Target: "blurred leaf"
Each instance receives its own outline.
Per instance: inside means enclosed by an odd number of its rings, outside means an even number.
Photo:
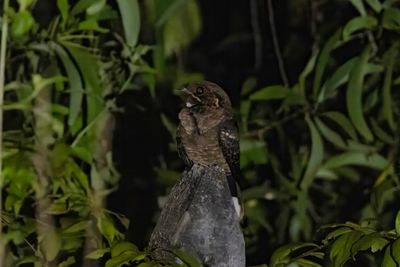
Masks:
[[[289,263],[290,259],[290,254],[298,250],[303,249],[307,247],[309,247],[313,248],[318,247],[316,244],[310,243],[291,243],[293,244],[289,244],[282,246],[275,250],[271,257],[270,263],[270,267],[274,267],[285,266],[287,265],[280,265]]]
[[[121,14],[122,20],[125,36],[127,43],[130,47],[135,47],[137,43],[140,30],[140,12],[139,5],[137,0],[117,0],[118,6]]]
[[[314,70],[318,54],[316,52],[309,60],[306,66],[300,75],[299,80],[300,89],[300,93],[303,98],[305,98],[306,92],[306,79],[310,73]]]
[[[351,255],[351,249],[355,242],[356,242],[361,238],[362,234],[361,232],[357,231],[352,231],[341,235],[337,240],[336,239],[332,245],[330,253],[330,258],[332,262],[334,267],[341,267],[350,259]]]
[[[395,222],[395,229],[397,233],[398,236],[400,236],[400,209],[397,213],[397,214]]]
[[[396,8],[386,8],[384,11],[383,15],[382,24],[383,27],[390,30],[399,30],[400,28],[400,10]]]
[[[393,258],[392,254],[391,256],[392,245],[388,245],[386,248],[383,260],[381,266],[382,267],[397,267],[398,265]]]
[[[333,169],[348,165],[358,165],[372,168],[381,170],[385,168],[388,163],[387,159],[383,157],[379,154],[370,154],[359,152],[347,152],[334,156],[327,160],[323,166],[325,168],[329,169]]]
[[[349,227],[347,226],[343,226],[339,228],[338,228],[326,235],[326,236],[321,243],[326,244],[333,239],[335,239],[340,236],[347,233],[351,232],[353,230]]]
[[[281,85],[272,85],[274,86],[269,86],[258,90],[250,95],[249,99],[253,101],[262,100],[262,101],[274,99],[279,99],[284,98],[288,95],[289,91],[285,86]]]
[[[178,4],[173,10],[171,6],[166,12],[170,12],[169,17],[164,26],[163,32],[164,42],[164,50],[167,57],[177,53],[182,49],[188,46],[199,34],[201,30],[202,24],[200,10],[198,4],[196,0],[176,0],[173,2]]]
[[[241,96],[244,96],[250,93],[256,87],[257,83],[257,79],[255,77],[251,76],[250,76],[243,82],[241,90]]]
[[[392,130],[395,130],[395,123],[393,115],[392,104],[392,96],[391,92],[392,88],[392,77],[394,64],[397,57],[398,51],[396,46],[392,46],[387,53],[387,60],[386,65],[385,63],[387,69],[385,74],[383,87],[382,90],[382,112],[387,121],[388,124]]]
[[[346,40],[350,38],[353,33],[359,30],[372,29],[377,26],[378,22],[376,18],[371,16],[359,16],[361,17],[356,17],[350,20],[345,26],[343,30],[343,39]]]
[[[351,249],[351,252],[353,259],[359,251],[371,250],[372,253],[376,253],[378,251],[382,250],[389,242],[388,240],[382,237],[380,233],[376,232],[374,232],[374,233],[366,235],[359,239],[354,245]]]
[[[241,166],[243,167],[247,166],[250,162],[252,162],[256,164],[265,164],[267,161],[267,150],[265,141],[251,139],[247,139],[243,138],[240,143],[240,158]]]
[[[127,251],[131,252],[138,253],[138,247],[133,244],[129,242],[127,242],[123,241],[125,242],[120,242],[114,245],[111,249],[111,257],[115,257],[120,255]]]
[[[347,93],[346,97],[347,103],[347,109],[351,120],[355,127],[362,136],[368,141],[372,141],[374,138],[364,118],[362,104],[362,96],[363,82],[365,74],[365,67],[368,61],[370,52],[370,48],[368,46],[363,52],[355,64],[354,68],[350,75],[349,82],[347,88]]]
[[[20,8],[19,6],[20,10],[24,10],[28,8],[30,8],[28,7],[32,4],[33,0],[17,0],[20,6]]]
[[[62,19],[64,22],[67,21],[69,8],[69,4],[68,0],[57,0],[57,6],[60,12]]]
[[[357,10],[362,16],[365,16],[366,14],[365,8],[362,0],[349,0]]]
[[[48,261],[52,261],[56,258],[59,253],[61,249],[61,238],[59,234],[55,229],[51,227],[47,227],[45,231],[43,231],[43,236],[39,236],[39,239],[41,246],[42,251]]]
[[[339,148],[343,149],[346,148],[346,145],[341,136],[334,131],[330,129],[318,118],[315,118],[315,121],[318,128],[326,140],[327,140]]]
[[[35,23],[35,21],[30,11],[26,10],[22,10],[15,14],[15,15],[12,20],[11,31],[12,35],[18,38],[23,36],[29,32],[31,30]]]
[[[77,2],[74,7],[73,7],[71,11],[71,15],[74,16],[83,11],[84,11],[92,5],[99,1],[97,0],[79,0],[81,1],[77,1]]]
[[[72,265],[76,263],[75,257],[71,256],[69,257],[58,265],[58,267],[67,267]]]
[[[371,118],[371,123],[372,129],[376,137],[383,141],[384,142],[388,144],[394,144],[395,142],[393,137],[389,134],[384,131],[379,125],[374,118]]]
[[[333,111],[329,112],[323,113],[323,116],[325,116],[337,123],[353,140],[358,140],[356,132],[353,126],[348,118],[343,114],[339,112],[335,111]]]
[[[323,48],[318,57],[313,85],[313,96],[316,97],[318,96],[320,90],[322,78],[326,68],[331,53],[333,49],[337,47],[340,43],[341,35],[341,30],[339,30],[332,36],[331,36]]]
[[[55,43],[54,48],[58,56],[61,60],[63,64],[68,77],[68,79],[70,86],[70,95],[69,112],[68,125],[73,125],[78,117],[81,111],[81,105],[83,98],[83,87],[81,78],[79,72],[73,63],[71,59],[64,49],[64,48],[56,44]]]
[[[86,14],[91,16],[100,13],[102,9],[106,6],[106,0],[99,0],[97,1],[91,5],[86,9]]]
[[[78,27],[80,30],[84,30],[95,31],[102,33],[107,33],[109,30],[105,28],[100,27],[96,18],[92,17],[89,17],[89,18],[85,20],[80,22]]]
[[[86,254],[85,258],[92,259],[99,259],[103,257],[106,253],[110,252],[110,249],[108,248],[100,248],[102,249],[98,249],[91,252],[87,255]]]
[[[320,135],[317,129],[311,119],[307,115],[306,120],[311,133],[311,152],[308,164],[303,178],[301,182],[301,188],[304,189],[308,188],[311,185],[317,171],[323,159],[324,153],[324,146]]]
[[[375,12],[380,13],[382,9],[382,5],[379,0],[366,0],[366,2]]]
[[[196,267],[202,267],[202,264],[198,261],[200,260],[196,259],[193,255],[192,256],[189,252],[181,250],[174,250],[174,254],[176,254],[179,258],[179,259],[185,263],[185,266]]]
[[[301,258],[293,262],[299,264],[300,267],[321,267],[323,266],[319,264],[307,259]]]

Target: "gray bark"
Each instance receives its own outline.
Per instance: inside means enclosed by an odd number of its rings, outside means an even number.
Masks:
[[[173,251],[183,250],[195,257],[205,266],[232,267],[245,267],[245,247],[243,235],[240,227],[239,220],[233,205],[226,178],[223,172],[217,168],[194,165],[189,171],[184,173],[181,179],[173,188],[161,213],[157,224],[151,236],[149,246],[153,253],[153,257],[160,260],[168,260],[175,259]]]

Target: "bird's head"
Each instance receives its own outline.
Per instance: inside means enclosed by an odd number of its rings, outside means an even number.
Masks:
[[[231,103],[229,98],[225,91],[221,87],[214,83],[206,81],[199,82],[193,82],[186,85],[181,91],[182,97],[185,103],[186,107],[190,109],[195,108],[207,108],[220,109],[231,110]]]

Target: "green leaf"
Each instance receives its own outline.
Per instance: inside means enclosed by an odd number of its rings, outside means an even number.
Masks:
[[[18,0],[20,10],[24,10],[28,8],[30,8],[28,7],[32,4],[33,0]]]
[[[100,82],[99,70],[99,66],[97,58],[92,54],[85,49],[77,48],[67,44],[66,47],[74,59],[78,66],[82,74],[86,92],[87,94],[87,103],[88,115],[87,119],[89,123],[93,121],[100,113],[104,109],[104,105],[102,95],[102,89]]]
[[[57,256],[61,249],[61,238],[59,234],[55,229],[51,227],[47,227],[42,236],[39,236],[39,239],[41,246],[40,246],[45,256],[48,261],[53,261]]]
[[[362,16],[365,16],[366,14],[365,8],[363,3],[362,0],[350,0],[350,1],[357,10]]]
[[[397,213],[397,214],[395,222],[395,228],[397,235],[399,235],[400,237],[400,209]]]
[[[376,253],[378,251],[382,250],[389,242],[388,240],[382,237],[380,233],[376,232],[370,234],[368,234],[359,239],[354,245],[351,249],[352,257],[354,258],[359,251],[371,250],[372,253]]]
[[[67,73],[69,83],[70,87],[70,98],[69,107],[70,113],[68,119],[68,125],[73,125],[78,117],[81,111],[81,106],[83,98],[83,90],[82,81],[79,72],[75,66],[71,59],[64,49],[64,48],[55,43],[54,49],[61,60]]]
[[[382,112],[388,123],[388,124],[392,130],[395,130],[395,123],[393,115],[392,104],[392,96],[391,92],[392,86],[392,78],[394,63],[398,53],[397,46],[392,46],[386,56],[387,60],[387,63],[385,64],[387,69],[385,74],[383,87],[382,92]]]
[[[306,93],[306,79],[310,73],[314,70],[317,59],[318,54],[316,52],[309,60],[306,66],[300,75],[299,79],[300,93],[303,98],[305,97]]]
[[[333,49],[337,47],[340,44],[341,40],[341,30],[339,30],[332,36],[331,36],[323,48],[318,58],[314,80],[313,85],[313,97],[317,97],[319,93],[321,85],[322,77],[328,63],[329,57]]]
[[[320,165],[323,159],[324,153],[324,146],[320,135],[317,129],[311,119],[307,115],[306,120],[311,133],[311,152],[308,164],[303,178],[301,182],[301,188],[304,189],[308,188],[311,184]]]
[[[128,265],[134,261],[136,254],[137,253],[131,252],[125,252],[121,254],[108,260],[105,265],[105,267],[120,267],[126,265]]]
[[[382,24],[383,27],[390,30],[399,30],[400,28],[400,10],[396,8],[386,8],[384,11],[383,15]]]
[[[390,246],[387,246],[381,266],[382,267],[396,267],[398,266],[394,260],[391,254],[392,246],[393,245],[388,245]]]
[[[166,56],[170,56],[176,53],[186,47],[200,34],[202,26],[202,22],[201,18],[200,9],[196,0],[176,0],[165,12],[165,13],[169,12],[168,16],[161,16],[164,17],[168,17],[165,23],[163,31],[164,45],[164,51]],[[161,17],[157,24],[161,21]]]
[[[89,18],[79,23],[78,27],[80,30],[84,30],[95,31],[102,33],[107,33],[109,30],[105,28],[100,27],[96,18],[92,17],[89,17]]]
[[[76,263],[75,257],[71,256],[69,257],[64,261],[59,264],[58,267],[67,267],[72,265]]]
[[[201,267],[203,266],[195,256],[188,252],[180,249],[181,250],[174,250],[174,254],[176,254],[179,258],[179,259],[185,263],[185,266],[196,267]]]
[[[368,61],[370,52],[370,48],[368,46],[363,52],[355,64],[354,68],[350,75],[349,82],[347,88],[347,93],[346,97],[347,103],[347,109],[351,120],[355,127],[358,131],[367,141],[371,142],[374,138],[366,122],[363,114],[362,101],[362,96],[363,82],[366,68],[365,67]]]
[[[250,95],[249,99],[253,101],[261,101],[286,98],[285,97],[289,94],[289,89],[282,85],[272,85],[274,86],[269,86],[256,91]]]
[[[354,243],[358,241],[362,235],[362,233],[358,231],[351,231],[351,232],[341,235],[332,245],[330,253],[330,258],[333,263],[333,267],[341,267],[350,259],[351,255],[351,249]]]
[[[98,249],[91,252],[87,255],[86,254],[85,258],[92,259],[99,259],[103,257],[106,253],[110,252],[110,249],[108,248],[100,248],[102,249]]]
[[[375,169],[381,170],[385,168],[388,163],[387,159],[380,155],[376,153],[372,154],[359,152],[346,152],[332,157],[327,161],[326,161],[323,167],[329,169],[335,169],[343,166],[352,165],[356,165],[368,167]]]
[[[300,265],[300,267],[319,267],[323,266],[319,264],[307,259],[301,258],[297,260],[292,263],[296,263]]]
[[[352,139],[357,141],[358,140],[356,131],[355,130],[349,119],[344,115],[341,113],[337,111],[332,111],[324,113],[322,115],[327,117],[337,123]]]
[[[377,26],[378,22],[377,19],[371,16],[359,16],[361,17],[356,17],[350,20],[345,26],[343,30],[343,38],[344,40],[348,40],[354,32],[358,31],[359,30],[372,29]]]
[[[353,229],[347,226],[345,226],[338,228],[331,232],[324,238],[322,242],[323,244],[327,244],[330,240],[335,239],[340,236],[342,235],[350,232],[354,230]]]
[[[106,5],[106,0],[98,0],[98,1],[89,6],[86,10],[86,14],[90,16],[95,15],[101,12]]]
[[[83,11],[84,11],[92,5],[99,1],[97,0],[79,0],[81,1],[77,1],[76,5],[72,8],[71,13],[72,16],[74,16]]]
[[[13,17],[12,22],[11,28],[11,32],[14,37],[21,37],[28,33],[31,30],[35,23],[35,21],[31,13],[27,10],[21,10]]]
[[[382,5],[379,0],[366,0],[366,2],[375,12],[380,13],[382,9]]]
[[[395,240],[392,245],[392,255],[394,259],[397,264],[397,267],[400,263],[400,238],[399,238]]]
[[[120,255],[125,252],[129,251],[130,252],[138,253],[139,251],[136,245],[133,244],[129,242],[123,241],[125,242],[120,242],[114,245],[111,249],[111,257],[115,257]]]
[[[375,135],[378,138],[384,142],[388,144],[394,144],[395,142],[394,137],[384,131],[384,129],[382,129],[374,118],[371,118],[371,123],[372,129]]]
[[[315,118],[315,121],[318,128],[326,140],[330,142],[339,148],[344,149],[346,148],[346,144],[343,140],[339,134],[332,130],[322,122],[319,118]]]
[[[69,4],[68,0],[57,0],[57,6],[59,10],[63,21],[66,22],[68,18]]]
[[[121,15],[126,40],[128,45],[132,47],[135,47],[137,43],[140,30],[140,11],[139,6],[137,0],[117,0],[117,1]]]
[[[271,257],[270,263],[270,267],[275,267],[282,266],[281,264],[289,263],[290,258],[289,257],[291,253],[296,251],[297,250],[302,249],[308,247],[318,247],[318,246],[312,243],[291,243],[293,244],[288,244],[278,248],[274,252]]]

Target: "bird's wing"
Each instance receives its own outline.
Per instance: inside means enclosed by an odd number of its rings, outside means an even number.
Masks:
[[[177,129],[176,140],[177,144],[177,148],[179,156],[183,161],[187,170],[191,168],[193,164],[193,163],[190,159],[187,154],[181,137],[183,133],[181,132],[185,130],[183,128],[180,124]]]
[[[232,177],[237,181],[240,175],[240,158],[239,137],[238,128],[236,122],[232,119],[224,121],[220,126],[219,133],[219,142],[222,152],[227,163],[230,169]]]

